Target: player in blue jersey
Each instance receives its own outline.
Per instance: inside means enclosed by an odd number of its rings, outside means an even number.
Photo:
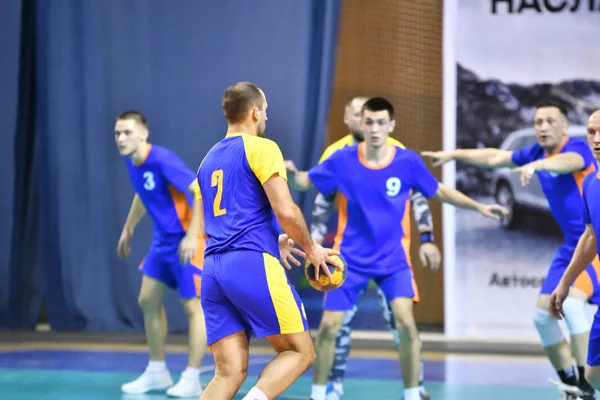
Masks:
[[[594,398],[593,391],[583,374],[587,355],[590,324],[584,312],[584,305],[594,293],[597,279],[598,258],[574,282],[564,306],[566,324],[570,334],[571,348],[567,342],[558,323],[548,312],[549,298],[558,283],[574,253],[577,242],[586,228],[581,218],[581,186],[584,178],[597,168],[597,163],[588,145],[582,139],[569,137],[567,112],[561,105],[551,102],[543,102],[538,105],[534,117],[534,123],[537,143],[516,151],[501,150],[492,148],[435,152],[423,152],[424,156],[432,158],[435,167],[453,159],[482,167],[494,168],[511,167],[519,174],[523,185],[527,184],[533,176],[537,175],[553,215],[564,234],[564,243],[559,248],[550,266],[542,287],[534,317],[534,322],[546,353],[562,382],[570,386],[578,386],[586,393],[585,400]],[[573,357],[577,363],[574,367]]]
[[[419,249],[420,260],[423,266],[429,265],[433,271],[438,270],[441,262],[441,254],[434,242],[432,216],[428,202],[420,192],[413,192],[410,198],[410,209],[414,215],[420,235],[421,243]],[[335,355],[333,365],[328,379],[327,400],[340,400],[344,394],[343,381],[351,346],[351,324],[359,308],[355,306],[346,314],[336,339]],[[343,120],[350,133],[335,142],[326,148],[318,162],[322,162],[337,150],[365,141],[360,127],[362,106],[368,99],[367,97],[354,97],[345,106]],[[328,197],[318,193],[315,200],[310,229],[312,236],[318,243],[322,243],[337,197],[335,192]],[[392,333],[396,347],[399,351],[399,339],[390,307],[383,292],[378,287],[377,292],[380,297],[383,317]],[[405,235],[402,242],[408,257],[410,255],[411,241],[411,213],[407,211],[402,223],[405,228]],[[429,394],[424,386],[424,364],[421,360],[420,369],[419,386],[422,400],[430,399]],[[405,149],[404,144],[388,136],[388,143]],[[419,302],[418,289],[415,284],[416,291],[415,302]],[[286,161],[292,169],[296,169],[292,161]],[[339,214],[338,219],[344,221],[347,216]],[[413,266],[409,257],[407,262]]]
[[[257,85],[247,82],[239,82],[229,87],[223,96],[222,107],[228,126],[227,135],[210,150],[200,165],[198,176],[205,223],[205,230],[209,240],[205,254],[202,285],[202,304],[205,312],[208,342],[216,363],[215,376],[207,386],[200,399],[232,399],[246,378],[250,333],[257,337],[266,337],[278,354],[264,369],[255,385],[243,399],[250,400],[269,400],[277,397],[311,366],[314,360],[314,349],[302,303],[278,259],[281,255],[278,240],[281,227],[306,253],[306,259],[315,265],[325,267],[326,275],[330,274],[325,262],[335,263],[330,256],[338,253],[323,248],[312,240],[302,214],[293,201],[286,181],[287,177],[283,157],[276,143],[264,137],[266,121],[267,102],[264,93]]]
[[[549,305],[549,312],[555,317],[559,319],[566,317],[563,304],[568,297],[571,286],[600,253],[600,243],[597,239],[600,234],[600,178],[598,173],[591,173],[586,176],[583,182],[583,204],[582,211],[583,221],[586,226],[585,230],[578,242],[573,257],[562,278],[550,298]],[[594,317],[590,334],[587,359],[587,365],[585,371],[585,378],[595,389],[600,390],[600,310]],[[593,113],[587,121],[587,135],[588,143],[593,152],[595,159],[600,162],[600,110]],[[600,299],[597,295],[592,298],[592,302],[599,306]],[[571,391],[572,395],[577,395],[583,398],[584,393]]]
[[[400,339],[400,359],[406,400],[419,400],[419,360],[420,350],[416,325],[413,314],[414,280],[405,250],[401,244],[404,233],[401,223],[412,191],[418,191],[426,197],[477,211],[486,216],[498,219],[507,211],[498,205],[484,205],[438,182],[428,170],[416,152],[389,144],[386,140],[395,127],[393,106],[384,98],[372,98],[362,106],[362,125],[365,139],[363,143],[338,150],[325,160],[307,172],[290,171],[290,185],[301,190],[308,190],[314,185],[322,194],[327,195],[337,190],[343,197],[340,206],[341,210],[347,217],[342,234],[337,236],[336,245],[348,263],[348,275],[344,284],[339,288],[326,294],[323,314],[316,342],[317,358],[313,367],[313,385],[311,399],[316,400],[325,400],[326,383],[333,361],[336,336],[342,323],[345,313],[353,308],[359,295],[372,278],[384,293],[393,313]]]
[[[143,312],[145,330],[150,352],[150,361],[144,373],[137,379],[122,386],[123,393],[139,394],[154,390],[168,389],[167,394],[174,397],[198,397],[202,391],[199,368],[206,349],[206,337],[203,313],[199,299],[204,243],[200,206],[193,208],[193,193],[198,191],[195,174],[182,161],[179,157],[166,148],[148,143],[148,128],[145,116],[135,111],[126,111],[117,118],[115,126],[115,139],[120,154],[125,156],[130,177],[136,193],[118,244],[118,255],[124,259],[130,254],[130,242],[136,225],[147,212],[152,219],[154,233],[151,247],[140,267],[142,274],[142,283],[138,300]],[[167,321],[162,302],[167,288],[178,290],[183,308],[189,320],[189,356],[188,365],[175,387],[165,363],[165,342],[167,331]]]

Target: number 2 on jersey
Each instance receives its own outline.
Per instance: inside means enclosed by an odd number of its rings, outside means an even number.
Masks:
[[[213,205],[213,213],[215,217],[221,216],[226,214],[227,210],[221,207],[222,198],[223,194],[223,170],[216,170],[212,172],[211,183],[211,187],[217,186],[217,190]]]

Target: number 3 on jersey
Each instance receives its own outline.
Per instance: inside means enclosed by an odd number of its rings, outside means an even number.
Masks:
[[[217,191],[215,197],[213,205],[213,213],[215,217],[221,216],[226,214],[226,209],[221,207],[222,198],[223,194],[223,170],[216,170],[212,172],[211,181],[211,187],[217,187]]]
[[[156,185],[154,180],[154,176],[152,172],[148,171],[147,171],[143,173],[143,177],[145,181],[143,185],[144,188],[149,191],[154,189]]]

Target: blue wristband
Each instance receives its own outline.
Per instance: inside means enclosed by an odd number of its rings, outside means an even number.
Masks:
[[[423,243],[434,243],[434,237],[432,232],[424,232],[420,234],[420,242]]]

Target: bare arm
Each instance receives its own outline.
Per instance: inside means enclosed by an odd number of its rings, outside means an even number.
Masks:
[[[437,191],[434,197],[437,200],[441,202],[446,203],[462,208],[478,211],[480,211],[483,205],[469,197],[458,191],[440,183]]]
[[[481,167],[491,168],[514,167],[515,165],[512,161],[512,151],[496,149],[494,148],[487,148],[483,149],[458,149],[451,152],[452,159]]]
[[[295,190],[300,191],[306,191],[310,190],[313,186],[308,175],[308,171],[288,171],[288,178],[290,186]]]
[[[507,217],[508,213],[507,209],[497,204],[483,204],[476,201],[456,190],[439,183],[438,189],[434,197],[436,199],[441,202],[447,203],[458,207],[477,211],[484,216],[490,218],[497,220],[500,220]]]
[[[580,154],[573,152],[568,152],[559,154],[532,162],[527,165],[537,171],[547,171],[562,174],[569,173],[582,170],[585,166],[584,158]]]
[[[587,266],[591,264],[597,254],[596,245],[596,238],[591,224],[586,225],[586,229],[580,238],[572,258],[560,282],[569,286],[570,286],[581,273],[585,270]]]
[[[187,235],[196,236],[200,233],[204,233],[204,224],[203,205],[199,187],[197,180],[196,180],[189,186],[188,190],[194,195],[194,200],[190,222],[187,233]]]
[[[203,204],[199,186],[197,180],[193,180],[195,181],[189,185],[188,190],[194,195],[194,199],[192,209],[192,213],[186,233],[180,244],[178,251],[180,258],[180,262],[184,265],[190,263],[197,251],[198,243],[198,237],[200,232],[204,233],[204,227]]]
[[[300,210],[294,202],[291,196],[286,180],[278,175],[274,175],[263,184],[263,187],[273,210],[282,228],[307,254],[314,250],[315,243],[311,237],[302,214]]]
[[[136,193],[133,199],[126,221],[123,229],[131,233],[132,233],[139,222],[146,213],[146,209],[138,194]]]

